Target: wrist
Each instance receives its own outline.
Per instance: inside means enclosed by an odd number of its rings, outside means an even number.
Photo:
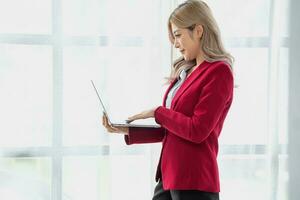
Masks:
[[[129,127],[126,127],[124,131],[125,136],[126,135],[129,135]]]
[[[152,117],[154,118],[155,116],[155,112],[158,107],[156,107],[152,109],[151,116]]]
[[[162,109],[162,106],[158,106],[154,111],[154,119],[157,124],[161,124],[159,121],[160,110]]]

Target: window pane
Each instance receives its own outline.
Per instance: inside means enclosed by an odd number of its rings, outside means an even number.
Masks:
[[[225,200],[237,199],[237,194],[238,196],[242,195],[242,200],[263,200],[267,199],[268,195],[269,188],[268,175],[268,166],[265,158],[250,158],[246,156],[242,156],[240,157],[236,156],[230,157],[231,156],[225,157],[226,156],[220,158],[219,164],[220,168],[221,190],[221,198]]]
[[[226,37],[260,37],[269,35],[270,9],[270,0],[263,0],[265,1],[257,0],[242,0],[244,1],[236,0],[228,0],[224,1],[212,0],[207,0],[208,5],[210,6],[220,28],[222,35]]]
[[[107,177],[109,176],[109,172],[108,157],[103,157],[88,156],[84,157],[68,157],[64,158],[63,163],[63,197],[68,197],[65,199],[79,200],[86,199],[93,200],[108,199],[109,191],[109,182]]]
[[[16,0],[10,0],[8,1],[0,1],[0,33],[31,33],[38,34],[36,33],[50,34],[52,30],[51,25],[51,12],[52,12],[51,8],[52,0],[28,0],[24,1]]]
[[[283,144],[287,144],[288,142],[288,132],[287,134],[288,126],[288,66],[289,68],[288,59],[288,52],[289,54],[288,48],[282,48],[280,49],[279,62],[279,70],[278,74],[279,76],[278,80],[279,84],[278,93],[279,91],[278,106],[278,125],[279,143]]]
[[[117,0],[69,0],[65,0],[63,3],[63,17],[64,33],[70,35],[108,35],[112,36],[117,35],[122,35],[133,36],[146,34],[150,29],[153,22],[152,7],[153,1],[129,0],[125,0],[121,1]]]
[[[102,109],[100,109],[100,105],[90,81],[92,79],[98,84],[105,82],[106,78],[107,70],[105,66],[107,65],[107,54],[99,48],[95,47],[67,47],[64,51],[64,73],[63,71],[64,79],[63,116],[64,123],[63,130],[64,136],[63,134],[64,145],[88,145],[106,144],[108,141],[108,136],[104,132],[101,121],[102,117]],[[101,92],[100,88],[98,88]]]
[[[63,10],[63,29],[65,34],[72,35],[93,35],[104,34],[106,31],[106,24],[105,15],[107,11],[106,1],[100,0],[102,1],[96,0],[62,0]]]
[[[69,157],[64,159],[63,175],[63,192],[65,196],[73,200],[80,200],[84,199],[95,200],[108,199],[112,200],[127,199],[137,200],[141,199],[141,195],[145,199],[150,199],[152,193],[150,185],[149,169],[150,161],[144,156],[129,156],[109,155],[111,156],[93,157],[95,156],[81,157]],[[132,190],[132,188],[136,188],[134,192],[127,192]]]
[[[288,200],[288,185],[289,181],[288,176],[288,159],[287,155],[280,155],[279,158],[279,167],[278,180],[278,184],[277,189],[278,187],[277,199],[282,200]]]
[[[49,200],[51,199],[51,160],[47,158],[0,158],[0,195],[1,199],[8,199],[13,200],[17,199],[28,200],[38,199]]]
[[[0,119],[1,123],[0,130],[0,146],[19,146],[51,145],[52,123],[52,54],[51,47],[47,46],[12,45],[6,45],[2,44],[0,47],[0,79],[1,83],[0,86],[1,95],[0,100]]]
[[[276,1],[277,4],[279,9],[277,9],[279,13],[277,15],[278,18],[275,19],[279,19],[279,21],[275,21],[280,27],[280,36],[283,37],[289,37],[289,15],[290,17],[289,8],[289,1]]]
[[[115,121],[123,120],[132,115],[142,111],[161,104],[162,100],[161,94],[163,78],[162,74],[155,73],[158,66],[149,67],[151,63],[147,49],[143,47],[111,47],[107,48],[91,47],[67,47],[64,51],[64,112],[64,145],[104,144],[108,143],[108,136],[104,133],[104,129],[101,122],[102,112],[99,101],[91,84],[90,80],[93,79],[101,95],[112,120]],[[148,122],[154,121],[154,119],[149,119]],[[161,81],[154,81],[159,79]]]
[[[225,121],[223,131],[220,138],[223,144],[265,144],[267,140],[268,132],[267,126],[268,106],[268,49],[262,48],[237,48],[230,51],[236,60],[234,65],[235,83],[238,87],[234,89],[234,98],[232,106]]]
[[[151,189],[150,181],[154,179],[154,174],[150,174],[150,159],[146,156],[140,155],[142,156],[129,156],[113,155],[111,159],[111,200],[128,199],[136,200],[140,200],[141,198],[146,199],[151,199],[153,192]],[[136,192],[127,192],[133,190],[131,189],[134,188]]]

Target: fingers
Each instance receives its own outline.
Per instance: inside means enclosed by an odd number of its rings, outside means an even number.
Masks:
[[[108,132],[113,133],[120,133],[120,130],[112,126],[111,125],[108,129],[107,127]]]
[[[130,122],[135,121],[133,120],[128,118],[128,119],[125,120],[127,124],[128,123],[132,123]]]
[[[144,119],[144,114],[143,113],[139,113],[139,114],[129,117],[126,121],[129,123],[135,120],[140,119]]]
[[[106,129],[108,126],[108,121],[106,116],[104,114],[102,117],[102,124]]]
[[[106,116],[105,117],[105,113],[102,117],[102,122],[103,126],[107,129],[108,132],[113,133],[118,133],[121,131],[116,128],[110,125]]]

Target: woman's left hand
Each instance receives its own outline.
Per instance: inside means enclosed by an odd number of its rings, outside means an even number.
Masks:
[[[138,119],[142,119],[153,118],[154,116],[154,112],[157,108],[156,106],[155,108],[148,110],[142,112],[133,116],[129,117],[126,121],[129,123],[133,121]]]

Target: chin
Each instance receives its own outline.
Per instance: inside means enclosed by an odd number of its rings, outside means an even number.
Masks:
[[[183,56],[184,60],[186,61],[190,61],[191,59],[189,57]]]

